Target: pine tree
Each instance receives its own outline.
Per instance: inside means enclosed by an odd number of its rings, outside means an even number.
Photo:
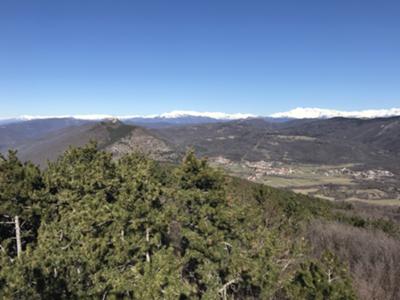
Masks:
[[[83,148],[71,148],[55,162],[50,164],[44,176],[50,204],[42,221],[38,237],[38,246],[35,250],[35,260],[32,268],[36,270],[38,280],[36,284],[43,294],[52,297],[66,298],[87,296],[100,294],[107,288],[105,283],[99,281],[95,274],[107,267],[107,255],[110,249],[110,242],[114,237],[111,229],[114,225],[112,204],[116,201],[117,185],[115,173],[115,167],[110,154],[98,151],[95,142]]]
[[[177,187],[172,196],[175,200],[176,210],[174,220],[180,225],[181,255],[184,264],[182,272],[185,280],[189,282],[194,287],[195,295],[211,299],[219,296],[225,284],[231,280],[228,273],[231,246],[234,235],[231,230],[232,212],[228,205],[223,185],[223,178],[220,173],[209,167],[206,160],[198,160],[190,150],[185,157],[181,166],[176,172]]]
[[[322,256],[319,262],[312,260],[303,262],[300,268],[288,286],[288,294],[295,299],[327,299],[338,300],[357,299],[351,285],[351,280],[346,269],[330,251],[326,251]]]
[[[321,262],[306,258],[305,243],[297,236],[302,230],[297,223],[312,216],[317,207],[305,207],[301,202],[274,192],[270,188],[256,189],[255,197],[247,190],[242,200],[233,192],[226,189],[233,187],[222,173],[210,167],[205,159],[197,159],[192,151],[188,152],[181,165],[175,168],[163,166],[138,153],[130,154],[115,161],[110,154],[98,150],[95,142],[81,148],[71,148],[41,174],[38,168],[29,163],[20,163],[14,151],[6,158],[0,156],[0,216],[4,224],[0,224],[1,243],[0,266],[0,298],[11,299],[245,299],[354,299],[347,270],[329,253],[323,256]],[[16,215],[21,227],[21,247],[17,242],[15,219]]]
[[[126,297],[134,299],[176,299],[186,287],[180,280],[179,261],[174,260],[173,248],[169,247],[167,240],[169,222],[164,215],[161,183],[153,176],[156,167],[154,163],[141,155],[135,154],[123,157],[118,162],[114,162],[109,154],[97,150],[95,143],[83,148],[71,149],[50,166],[46,174],[46,184],[52,203],[39,231],[39,245],[35,251],[35,263],[32,267],[39,273],[37,284],[43,294],[49,297],[67,298],[98,297],[110,298]]]
[[[27,298],[37,298],[37,294],[30,283],[34,281],[26,275],[29,273],[29,266],[31,258],[30,254],[37,241],[37,231],[40,224],[41,216],[41,207],[45,206],[45,201],[43,193],[43,183],[41,174],[38,168],[30,163],[23,163],[18,159],[16,151],[9,151],[7,158],[3,157],[0,158],[0,255],[0,280],[1,284],[0,293],[0,298],[16,298],[20,299]]]
[[[29,243],[35,242],[37,228],[40,221],[39,209],[40,205],[40,193],[43,187],[42,177],[38,168],[30,163],[23,163],[18,159],[16,151],[9,151],[7,159],[3,157],[0,161],[0,207],[1,247],[2,253],[12,257],[18,256],[20,259],[23,251]]]
[[[134,295],[139,299],[175,299],[179,297],[181,289],[187,289],[183,283],[179,281],[179,261],[174,258],[173,251],[168,242],[168,232],[170,220],[164,206],[167,201],[163,191],[163,187],[156,175],[158,166],[152,161],[140,154],[131,154],[120,159],[118,163],[118,172],[121,184],[118,205],[121,209],[121,219],[124,225],[124,235],[131,238],[130,244],[134,246],[135,264],[131,266],[136,278],[132,282],[131,287],[134,291]]]

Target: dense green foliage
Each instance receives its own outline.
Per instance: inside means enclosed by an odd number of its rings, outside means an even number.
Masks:
[[[346,268],[330,253],[326,252],[319,262],[308,255],[308,246],[301,234],[303,225],[314,216],[326,213],[327,206],[301,196],[261,186],[249,187],[209,167],[206,160],[198,160],[192,152],[188,153],[180,166],[171,168],[162,166],[140,154],[130,154],[116,161],[107,152],[98,151],[95,143],[82,148],[71,148],[43,172],[29,163],[22,164],[12,151],[7,158],[0,158],[0,201],[1,233],[0,297],[6,299],[250,299],[354,299],[354,295]],[[17,216],[21,219],[22,252],[18,257],[13,219]]]

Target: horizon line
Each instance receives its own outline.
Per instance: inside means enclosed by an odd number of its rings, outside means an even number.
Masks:
[[[371,118],[396,116],[400,116],[400,108],[378,109],[370,109],[349,111],[311,107],[298,107],[288,111],[274,113],[267,115],[257,115],[249,113],[235,113],[213,112],[206,112],[187,110],[174,110],[170,112],[158,114],[139,115],[139,114],[126,115],[108,114],[77,114],[55,115],[31,115],[27,114],[16,116],[4,117],[0,117],[0,121],[14,120],[29,121],[39,119],[60,119],[69,118],[87,120],[120,119],[120,120],[135,119],[152,119],[157,118],[168,119],[188,117],[197,117],[226,120],[231,120],[253,118],[291,118],[295,119],[344,117]]]

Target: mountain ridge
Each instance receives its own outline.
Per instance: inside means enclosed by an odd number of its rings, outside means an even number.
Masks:
[[[322,118],[325,119],[338,117],[351,118],[356,118],[367,119],[398,116],[400,115],[400,108],[380,109],[372,109],[357,111],[344,111],[331,109],[311,108],[299,107],[292,110],[286,112],[274,113],[269,117],[278,118],[305,119],[318,119]]]
[[[160,114],[140,115],[117,115],[107,114],[65,115],[54,116],[38,115],[23,115],[15,117],[6,117],[0,118],[0,125],[16,122],[50,119],[72,119],[90,121],[95,121],[117,119],[130,123],[134,122],[145,123],[171,121],[174,123],[202,123],[216,121],[228,121],[244,119],[265,118],[273,120],[278,119],[286,120],[289,119],[326,119],[338,117],[367,119],[391,117],[396,116],[400,116],[400,108],[378,109],[371,109],[356,111],[346,111],[331,109],[327,109],[311,107],[299,107],[285,112],[279,112],[264,116],[247,113],[202,112],[187,110],[177,110]]]
[[[47,160],[53,161],[66,150],[71,146],[79,147],[95,140],[100,148],[112,153],[116,158],[128,152],[142,152],[159,161],[174,161],[179,157],[174,148],[165,141],[153,135],[148,129],[138,126],[125,124],[117,120],[109,120],[111,121],[91,122],[69,126],[50,132],[46,132],[36,139],[28,140],[24,143],[16,144],[16,148],[21,159],[25,161],[29,160],[44,167],[46,164]]]

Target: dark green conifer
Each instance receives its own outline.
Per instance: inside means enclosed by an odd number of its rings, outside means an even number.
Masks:
[[[6,158],[0,157],[0,231],[1,238],[0,271],[0,298],[9,299],[246,299],[352,299],[353,295],[347,272],[333,256],[326,254],[320,262],[305,258],[305,243],[296,236],[302,229],[296,224],[316,214],[319,207],[306,207],[290,195],[277,194],[269,188],[260,188],[253,198],[244,193],[244,199],[240,199],[226,188],[235,188],[222,173],[210,167],[205,159],[197,159],[192,151],[188,152],[180,166],[174,168],[161,165],[138,153],[129,154],[115,161],[110,154],[99,150],[95,142],[81,148],[70,148],[42,173],[30,163],[20,163],[14,151]],[[16,215],[20,222],[22,251],[17,250]]]

